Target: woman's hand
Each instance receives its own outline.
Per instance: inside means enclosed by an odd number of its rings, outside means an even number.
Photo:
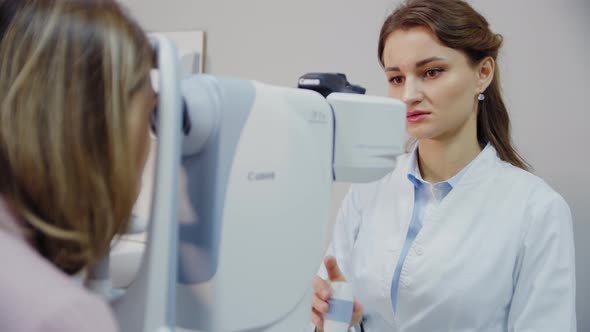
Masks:
[[[336,260],[333,256],[329,256],[324,259],[324,263],[328,274],[328,280],[324,280],[318,276],[315,277],[313,282],[314,292],[312,303],[312,320],[318,332],[323,332],[324,316],[328,311],[329,308],[328,301],[332,295],[330,289],[330,283],[334,281],[346,281],[337,264]],[[355,298],[354,303],[352,320],[349,326],[356,326],[361,320],[363,313],[363,306]]]

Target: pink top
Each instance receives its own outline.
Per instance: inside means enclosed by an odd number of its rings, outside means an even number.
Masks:
[[[23,332],[111,332],[118,331],[114,318],[108,306],[97,296],[88,292],[84,288],[37,253],[20,232],[17,226],[19,221],[4,200],[0,196],[0,331]]]

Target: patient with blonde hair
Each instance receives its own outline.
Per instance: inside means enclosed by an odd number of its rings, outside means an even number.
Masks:
[[[140,179],[149,146],[149,120],[156,101],[149,78],[154,56],[144,32],[114,1],[0,0],[0,259],[3,263],[0,281],[0,331],[23,332],[48,331],[71,332],[88,331],[105,332],[118,331],[117,325],[107,305],[100,299],[72,280],[70,276],[93,266],[108,252],[113,238],[126,230],[131,211],[139,191]]]

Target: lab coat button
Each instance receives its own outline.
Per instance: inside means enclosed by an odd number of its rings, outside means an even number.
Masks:
[[[416,254],[419,256],[423,255],[424,251],[423,253],[423,248],[421,247],[416,247],[415,250]]]

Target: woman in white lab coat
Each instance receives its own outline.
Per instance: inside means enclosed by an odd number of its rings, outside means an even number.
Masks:
[[[352,325],[359,331],[394,331],[415,332],[438,331],[576,331],[574,250],[571,215],[567,203],[541,179],[528,172],[527,164],[516,152],[511,143],[509,117],[502,99],[496,58],[503,39],[491,31],[486,20],[463,0],[409,0],[396,9],[386,20],[381,31],[378,53],[389,84],[389,95],[407,103],[407,129],[414,142],[409,153],[400,157],[394,171],[379,181],[368,184],[353,185],[342,203],[322,274],[314,280],[313,321],[318,331],[323,331],[324,315],[329,311],[330,281],[345,280],[351,284],[355,297]]]

